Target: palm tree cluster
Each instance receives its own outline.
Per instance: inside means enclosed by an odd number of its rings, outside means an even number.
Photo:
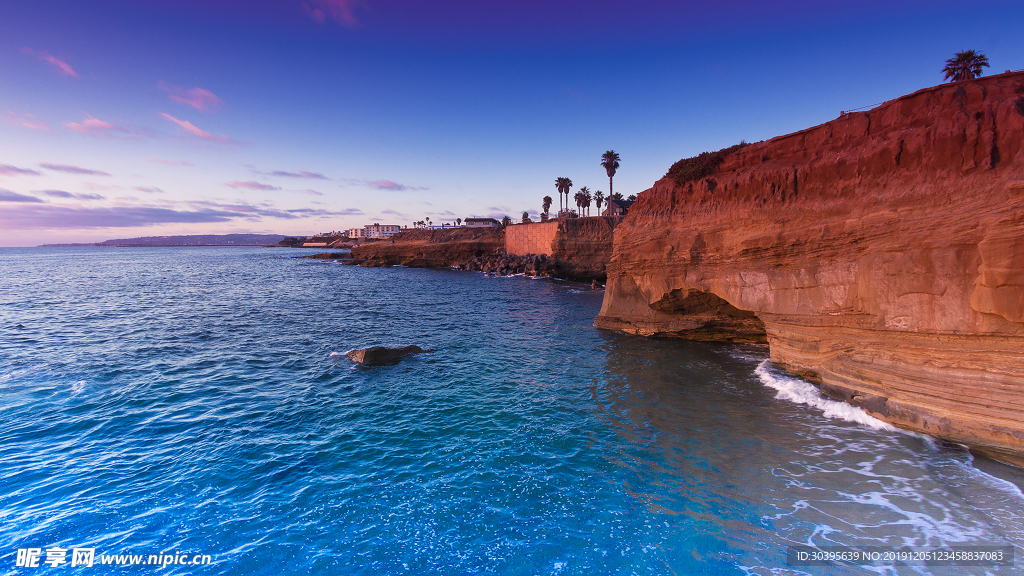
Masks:
[[[990,66],[987,57],[982,53],[971,50],[966,50],[957,53],[951,58],[946,61],[946,64],[942,71],[945,75],[945,79],[955,82],[974,79],[982,75],[982,68]]]
[[[620,155],[613,150],[608,150],[602,155],[600,164],[604,167],[609,178],[610,191],[607,197],[600,191],[592,192],[586,187],[581,187],[573,197],[579,214],[589,214],[591,203],[595,203],[599,214],[602,206],[606,201],[614,199],[622,199],[621,195],[612,192],[613,178],[620,164]],[[569,196],[573,184],[570,178],[564,177],[557,177],[554,183],[559,194],[559,216],[566,214],[569,203]],[[551,203],[551,198],[547,195],[544,199],[544,212],[547,213]],[[562,194],[565,194],[565,203],[566,209],[562,208]]]

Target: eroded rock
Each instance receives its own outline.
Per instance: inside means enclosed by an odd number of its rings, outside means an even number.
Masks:
[[[400,348],[393,348],[378,346],[348,351],[346,355],[350,360],[366,366],[392,365],[397,363],[406,356],[423,353],[433,352],[435,350],[429,349],[423,349],[415,345],[412,345]]]

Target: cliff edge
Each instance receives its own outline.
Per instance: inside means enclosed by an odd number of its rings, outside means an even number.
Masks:
[[[731,151],[711,173],[690,182],[667,176],[643,193],[616,231],[605,299],[595,325],[640,334],[719,340],[768,341],[772,362],[820,384],[824,394],[847,401],[892,424],[966,444],[1001,461],[1024,465],[1024,74],[1012,73],[921,90],[865,112],[851,113],[822,125]]]

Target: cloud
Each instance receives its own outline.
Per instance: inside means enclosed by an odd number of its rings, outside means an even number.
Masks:
[[[156,158],[143,158],[149,161],[166,165],[179,166],[194,166],[194,164],[188,162],[182,161],[173,161]]]
[[[74,131],[87,134],[110,136],[117,134],[127,134],[131,132],[127,129],[89,116],[80,123],[66,122],[65,126]]]
[[[305,190],[301,190],[301,191],[312,195],[319,196],[323,196],[323,193],[320,192],[312,189],[303,189]]]
[[[355,27],[358,23],[353,13],[353,9],[358,2],[355,0],[309,0],[301,4],[311,18],[320,24],[325,24],[329,18],[339,23],[348,27]]]
[[[379,212],[382,214],[387,214],[400,216],[404,217],[406,215],[393,209],[386,209]]]
[[[281,170],[262,174],[273,176],[295,178],[303,178],[323,180],[329,180],[329,178],[322,174],[303,170],[298,172],[279,171]]]
[[[381,190],[398,191],[420,191],[429,190],[429,187],[413,186],[397,183],[393,181],[385,179],[373,180],[368,180],[348,178],[343,178],[339,180],[342,186],[350,185],[351,186],[364,186]]]
[[[38,176],[43,174],[34,170],[16,167],[11,165],[4,164],[0,164],[0,176],[8,176],[31,175]]]
[[[169,85],[161,80],[158,84],[158,88],[168,93],[169,99],[177,103],[193,107],[197,110],[204,112],[215,112],[225,102],[207,89],[196,87],[188,89],[178,86]]]
[[[235,180],[226,184],[226,185],[232,188],[240,188],[254,190],[281,190],[281,188],[276,186],[261,183],[254,181],[243,181]]]
[[[65,230],[116,227],[132,227],[171,223],[221,223],[241,220],[257,222],[267,217],[292,220],[310,217],[331,217],[363,214],[359,209],[346,209],[335,211],[312,208],[302,208],[282,210],[267,204],[256,206],[248,204],[225,204],[207,201],[167,203],[161,206],[143,205],[125,205],[109,207],[90,207],[61,204],[46,204],[37,198],[0,190],[0,198],[10,195],[10,202],[17,202],[0,211],[0,229],[20,230],[25,229],[60,229]]]
[[[42,130],[49,130],[50,126],[33,115],[29,113],[22,115],[12,112],[7,112],[4,116],[0,117],[4,122],[15,125],[18,125],[26,128]]]
[[[8,190],[0,188],[0,202],[9,202],[32,203],[40,203],[44,201],[34,196],[24,195]]]
[[[62,198],[72,198],[84,200],[102,200],[106,198],[98,194],[93,194],[73,193],[61,190],[43,190],[39,192],[48,196]]]
[[[138,191],[149,193],[164,193],[164,191],[157,187],[135,187],[134,189]]]
[[[74,165],[47,163],[40,163],[39,166],[49,170],[74,174],[101,176],[112,176],[109,173],[101,171],[84,168]]]
[[[22,53],[33,55],[50,64],[61,74],[77,78],[81,76],[69,65],[65,62],[45,52],[36,51],[26,47],[22,49]]]
[[[161,116],[167,120],[178,125],[181,129],[195,137],[200,139],[218,143],[229,144],[241,144],[241,142],[236,141],[225,135],[216,136],[204,131],[187,121],[178,119],[166,113],[161,113]]]

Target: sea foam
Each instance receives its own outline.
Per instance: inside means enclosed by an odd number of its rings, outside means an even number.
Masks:
[[[842,419],[880,430],[895,431],[895,427],[868,414],[862,409],[843,402],[833,400],[823,397],[818,388],[805,381],[790,377],[773,375],[769,370],[769,360],[763,360],[754,371],[763,384],[778,391],[776,398],[787,400],[800,404],[805,404],[822,411],[826,417]]]

